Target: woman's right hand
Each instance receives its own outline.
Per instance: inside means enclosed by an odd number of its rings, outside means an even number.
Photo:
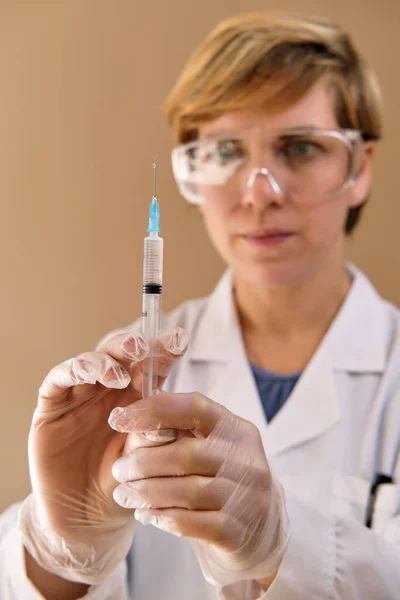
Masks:
[[[123,333],[111,337],[95,352],[84,353],[57,366],[50,371],[39,390],[38,406],[35,410],[29,437],[29,464],[33,494],[25,501],[20,514],[20,525],[26,547],[42,567],[64,578],[89,583],[99,583],[123,559],[129,549],[135,525],[134,512],[117,506],[111,494],[118,484],[112,476],[111,467],[116,460],[129,450],[129,436],[114,431],[108,424],[109,413],[116,407],[124,407],[142,398],[143,365],[148,352],[147,344],[139,334]],[[178,328],[157,342],[159,386],[161,388],[174,364],[185,353],[188,337],[185,330]]]

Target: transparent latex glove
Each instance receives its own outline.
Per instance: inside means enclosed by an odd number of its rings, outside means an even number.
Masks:
[[[134,512],[119,507],[113,499],[113,491],[117,483],[111,473],[112,464],[127,452],[138,436],[128,436],[110,429],[108,419],[110,412],[116,407],[128,406],[142,398],[142,373],[148,348],[140,334],[124,333],[111,337],[95,352],[88,352],[66,361],[51,370],[42,384],[29,435],[29,465],[33,493],[27,498],[21,509],[19,523],[25,546],[38,563],[45,569],[65,579],[90,584],[102,583],[129,551],[135,526]],[[157,340],[159,385],[162,386],[172,367],[185,351],[188,339],[186,331],[177,327],[171,334]],[[161,444],[176,439],[176,432],[170,431],[160,437]],[[140,444],[157,444],[139,434]]]
[[[271,475],[258,429],[253,424],[236,416],[219,404],[198,393],[182,394],[161,393],[123,408],[116,408],[110,415],[110,425],[117,431],[139,434],[148,430],[171,428],[180,431],[177,440],[169,445],[147,448],[139,445],[128,454],[118,459],[112,467],[113,475],[121,484],[114,491],[114,498],[121,506],[136,509],[135,515],[138,520],[180,536],[192,538],[199,561],[206,579],[215,586],[221,587],[247,579],[263,580],[272,576],[277,572],[289,539],[289,529],[282,488]]]

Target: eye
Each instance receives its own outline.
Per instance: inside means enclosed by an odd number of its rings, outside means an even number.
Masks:
[[[323,151],[322,147],[314,141],[310,140],[305,140],[294,139],[290,140],[284,140],[281,146],[280,151],[286,158],[294,160],[306,159],[315,157],[318,153]]]
[[[228,163],[242,158],[244,154],[244,150],[242,146],[241,141],[237,139],[225,139],[221,140],[218,140],[214,153],[216,158],[222,163]]]
[[[196,157],[197,152],[197,148],[193,146],[185,150],[186,157],[190,160],[194,160]]]
[[[312,153],[315,148],[316,147],[312,144],[308,142],[296,142],[292,144],[291,144],[288,149],[288,153],[292,156],[297,157],[301,157],[308,156]]]

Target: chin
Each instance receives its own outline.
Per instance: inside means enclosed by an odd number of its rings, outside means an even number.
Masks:
[[[258,286],[272,288],[289,287],[297,284],[305,279],[314,269],[309,265],[301,265],[297,262],[281,261],[272,262],[268,261],[243,265],[237,265],[233,267],[234,272],[236,277],[242,280]]]

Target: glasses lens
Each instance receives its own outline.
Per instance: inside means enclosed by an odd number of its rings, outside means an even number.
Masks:
[[[274,166],[270,169],[283,189],[291,196],[305,201],[323,199],[342,188],[348,180],[351,174],[352,160],[351,146],[342,138],[333,134],[321,133],[281,135],[276,141],[272,153]]]
[[[217,197],[219,201],[225,197],[227,201],[235,201],[245,193],[250,173],[255,166],[267,168],[284,194],[290,199],[305,203],[322,201],[332,194],[342,189],[358,170],[359,155],[354,144],[341,132],[320,130],[302,131],[296,130],[271,134],[253,135],[222,136],[201,139],[194,143],[176,148],[173,153],[173,163],[174,173],[183,194],[192,202],[200,202]]]
[[[219,136],[215,138],[208,138],[200,139],[195,143],[179,147],[173,151],[172,160],[174,175],[183,193],[191,202],[202,202],[210,190],[206,189],[210,186],[223,186],[231,180],[237,171],[246,161],[244,144],[240,137],[224,136]]]

